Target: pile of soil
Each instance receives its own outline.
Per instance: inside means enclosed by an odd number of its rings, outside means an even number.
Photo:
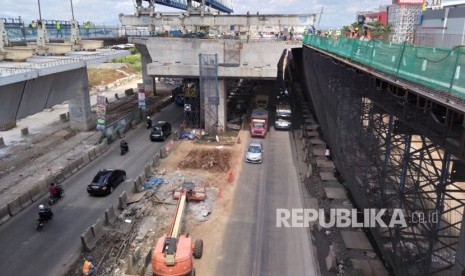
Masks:
[[[178,168],[185,169],[193,169],[206,170],[212,172],[227,172],[230,168],[231,151],[223,149],[197,149],[189,152],[185,158],[185,159],[178,163]]]

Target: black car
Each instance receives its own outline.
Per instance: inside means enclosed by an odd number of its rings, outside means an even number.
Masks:
[[[184,96],[182,94],[178,94],[177,96],[176,94],[174,101],[177,106],[184,106]]]
[[[150,140],[153,141],[163,141],[170,135],[172,130],[171,125],[171,124],[165,121],[159,121],[154,125],[150,135]]]
[[[114,170],[109,169],[105,169],[99,171],[94,178],[91,184],[88,185],[87,189],[88,195],[100,195],[111,194],[116,186],[125,181],[126,177],[126,172],[123,170],[114,169]]]

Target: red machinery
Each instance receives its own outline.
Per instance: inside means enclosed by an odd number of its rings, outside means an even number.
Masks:
[[[177,206],[174,220],[171,227],[169,235],[164,234],[157,242],[152,253],[152,270],[154,276],[168,276],[195,275],[195,270],[192,263],[192,256],[197,259],[201,258],[203,251],[203,241],[199,239],[192,243],[192,238],[187,235],[181,235],[181,231],[185,208],[188,201],[199,201],[205,199],[205,189],[201,190],[195,188],[193,183],[189,182],[185,182],[179,190],[174,191],[173,198],[179,198]]]

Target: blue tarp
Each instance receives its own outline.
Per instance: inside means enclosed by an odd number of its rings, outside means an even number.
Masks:
[[[144,189],[151,189],[155,188],[160,185],[163,184],[164,181],[163,178],[155,177],[149,177],[147,181],[144,184]]]

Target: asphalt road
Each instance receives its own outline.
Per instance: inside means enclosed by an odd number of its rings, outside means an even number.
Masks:
[[[81,249],[80,235],[99,218],[103,219],[105,210],[112,205],[117,206],[119,196],[123,191],[132,189],[132,180],[143,171],[144,167],[155,155],[165,143],[155,142],[149,142],[149,132],[143,123],[138,125],[136,130],[129,131],[126,135],[130,151],[124,156],[120,156],[119,147],[119,142],[112,144],[109,150],[85,167],[64,182],[65,197],[51,207],[55,215],[53,221],[45,225],[43,232],[37,232],[35,228],[36,224],[38,203],[34,204],[11,219],[5,224],[0,227],[0,275],[4,276],[53,275],[63,275],[74,261]],[[94,176],[99,170],[106,168],[117,168],[124,169],[127,173],[127,180],[115,189],[114,193],[105,197],[91,197],[87,195],[86,188]],[[171,104],[153,117],[154,121],[165,120],[172,122],[173,130],[178,130],[182,120],[182,108]],[[39,201],[46,204],[48,197],[45,196]]]
[[[266,276],[303,275],[319,275],[319,271],[308,228],[276,228],[276,208],[304,208],[296,168],[292,154],[290,132],[277,132],[273,130],[263,141],[265,151],[263,164],[245,164],[242,169],[234,197],[232,214],[228,222],[215,270],[215,275],[248,275],[255,276],[262,275]]]

